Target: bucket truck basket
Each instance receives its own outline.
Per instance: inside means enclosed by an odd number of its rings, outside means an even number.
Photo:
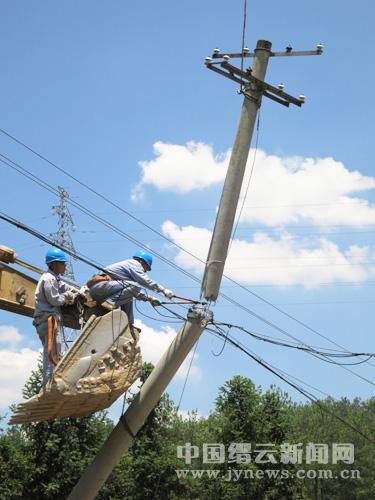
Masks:
[[[51,378],[39,394],[17,406],[10,420],[10,424],[19,424],[71,417],[83,417],[108,407],[122,394],[126,391],[139,376],[142,362],[138,341],[138,330],[129,325],[127,315],[122,311],[117,309],[102,316],[91,316],[84,327],[81,333],[58,364]]]

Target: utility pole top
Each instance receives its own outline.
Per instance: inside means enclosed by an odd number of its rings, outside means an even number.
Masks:
[[[307,98],[302,94],[297,98],[292,96],[284,91],[284,84],[280,84],[276,87],[265,82],[255,76],[253,71],[254,67],[243,70],[236,67],[229,62],[232,59],[240,58],[243,60],[246,58],[254,58],[258,50],[265,50],[269,52],[268,57],[293,56],[322,55],[324,46],[320,43],[316,45],[316,50],[306,51],[294,51],[291,45],[287,46],[285,52],[271,52],[272,43],[266,40],[258,40],[255,51],[251,52],[245,46],[242,53],[222,53],[219,48],[215,48],[212,55],[205,58],[205,63],[207,68],[232,80],[241,85],[240,93],[249,98],[252,98],[247,92],[245,86],[251,87],[255,90],[261,91],[264,96],[281,104],[287,107],[291,104],[301,107]],[[215,60],[221,59],[220,62]]]
[[[318,44],[316,50],[312,51],[294,52],[291,45],[287,46],[285,52],[271,52],[272,45],[270,41],[264,40],[258,40],[255,50],[252,54],[247,47],[243,48],[241,53],[222,53],[219,48],[215,48],[211,57],[206,57],[205,62],[207,68],[239,84],[240,88],[238,93],[243,94],[245,98],[243,104],[236,136],[232,151],[219,208],[217,215],[203,278],[201,293],[201,297],[208,301],[216,301],[218,296],[232,234],[232,229],[234,222],[251,142],[252,135],[257,114],[264,96],[284,106],[288,107],[292,104],[301,108],[307,98],[302,94],[297,98],[284,91],[285,83],[280,83],[277,87],[265,82],[266,71],[270,57],[283,56],[321,55],[323,51],[323,44]],[[253,58],[252,66],[244,70],[243,63],[245,58]],[[237,58],[241,58],[241,68],[236,67],[230,61]]]

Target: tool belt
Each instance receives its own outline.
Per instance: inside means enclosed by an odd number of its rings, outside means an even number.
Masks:
[[[94,275],[87,281],[86,286],[89,288],[98,283],[105,281],[111,281],[112,279],[109,275],[101,274],[97,274],[95,275]]]

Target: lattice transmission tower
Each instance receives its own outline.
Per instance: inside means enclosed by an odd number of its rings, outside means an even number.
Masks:
[[[74,245],[70,233],[74,231],[75,228],[71,214],[68,207],[68,201],[69,196],[66,190],[62,187],[58,186],[60,200],[58,205],[52,206],[52,213],[58,217],[58,231],[50,234],[50,238],[56,243],[70,250],[75,253]],[[72,258],[67,254],[68,260],[64,276],[73,281],[74,279],[74,274]]]

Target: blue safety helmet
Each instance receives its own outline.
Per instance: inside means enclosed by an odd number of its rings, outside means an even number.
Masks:
[[[65,254],[62,250],[53,247],[48,250],[46,254],[46,264],[49,265],[54,262],[67,262],[67,258]]]
[[[138,250],[133,256],[133,258],[140,259],[142,259],[146,264],[148,268],[148,270],[151,270],[153,260],[152,255],[147,252],[142,250]]]

